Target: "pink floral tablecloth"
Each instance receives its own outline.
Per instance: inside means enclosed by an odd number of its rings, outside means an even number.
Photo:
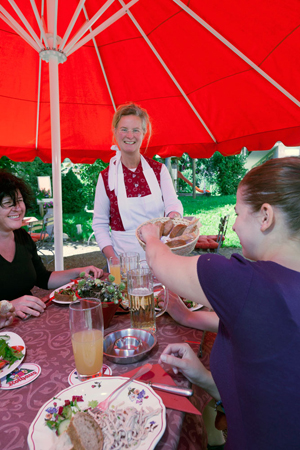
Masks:
[[[13,390],[0,390],[0,450],[7,450],[28,449],[27,436],[29,427],[41,406],[53,396],[68,386],[68,376],[74,368],[74,361],[70,336],[68,317],[68,306],[63,306],[52,303],[39,318],[31,318],[25,321],[16,319],[12,326],[4,330],[16,333],[21,336],[26,345],[26,356],[23,362],[38,364],[41,368],[41,375],[30,384]],[[168,314],[163,314],[157,321],[157,337],[158,343],[146,359],[137,363],[128,365],[114,364],[104,358],[104,363],[111,367],[113,375],[121,375],[146,362],[157,363],[160,355],[167,344],[172,342],[201,341],[202,332],[178,325]],[[163,437],[155,448],[161,450],[175,450],[178,446],[185,414],[183,412],[167,409],[167,427]],[[130,327],[130,319],[128,315],[115,315],[109,328],[105,330],[105,334],[120,329]],[[177,384],[187,386],[188,382],[183,376],[179,375],[173,378]],[[194,344],[195,352],[199,346]],[[187,442],[183,436],[180,441]]]

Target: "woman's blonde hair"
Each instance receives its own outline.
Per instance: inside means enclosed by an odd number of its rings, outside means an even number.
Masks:
[[[142,128],[144,136],[148,133],[147,143],[146,147],[147,149],[151,136],[152,132],[152,128],[150,119],[147,111],[136,104],[132,103],[127,103],[129,104],[124,104],[119,106],[115,112],[112,122],[112,126],[113,132],[117,128],[120,121],[123,116],[127,116],[132,115],[140,118],[142,123]]]

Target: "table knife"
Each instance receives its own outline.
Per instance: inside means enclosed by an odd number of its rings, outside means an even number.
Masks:
[[[152,387],[152,388],[168,392],[170,393],[188,397],[193,395],[193,389],[182,387],[181,387],[174,385],[167,385],[159,383],[154,383],[150,381],[146,383]]]

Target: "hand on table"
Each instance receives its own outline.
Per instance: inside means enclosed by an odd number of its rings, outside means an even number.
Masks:
[[[10,326],[13,321],[13,320],[15,316],[15,308],[13,307],[10,311],[6,313],[0,314],[0,328],[7,327],[5,326]]]
[[[176,374],[180,371],[188,380],[195,384],[205,388],[209,384],[211,383],[212,377],[210,372],[206,369],[192,349],[188,344],[182,343],[176,344],[169,344],[163,352],[160,358],[159,363],[169,364],[172,368],[174,373]]]
[[[22,319],[26,318],[29,314],[36,317],[40,316],[41,313],[43,313],[46,307],[45,303],[37,297],[29,295],[25,295],[23,296],[18,298],[14,300],[12,300],[12,303],[15,309],[15,314]]]

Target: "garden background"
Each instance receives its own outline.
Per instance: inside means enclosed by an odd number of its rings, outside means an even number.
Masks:
[[[222,247],[231,247],[240,248],[239,241],[232,228],[235,218],[234,208],[236,200],[236,190],[239,182],[247,171],[244,167],[246,157],[242,155],[238,155],[225,157],[217,152],[209,159],[197,159],[195,166],[195,176],[196,186],[206,191],[205,195],[198,193],[194,199],[192,194],[193,188],[181,179],[177,179],[177,191],[184,208],[184,216],[198,216],[202,225],[201,234],[217,234],[220,217],[229,214],[230,217],[225,241]],[[72,241],[87,241],[92,232],[92,214],[85,211],[93,208],[95,190],[99,174],[107,165],[98,159],[94,164],[74,164],[68,159],[62,165],[62,192],[63,214],[63,232],[67,234]],[[32,207],[27,211],[26,215],[41,218],[36,200],[45,197],[45,192],[38,191],[37,176],[49,175],[52,183],[52,165],[44,163],[38,158],[31,162],[14,162],[3,156],[0,160],[0,168],[4,168],[21,177],[32,187],[33,197]],[[192,182],[193,178],[192,159],[185,154],[180,158],[172,158],[172,165],[175,165],[185,178]],[[77,233],[77,224],[81,224],[82,233]],[[52,207],[50,202],[44,205],[46,210]],[[165,162],[156,156],[160,162]]]

